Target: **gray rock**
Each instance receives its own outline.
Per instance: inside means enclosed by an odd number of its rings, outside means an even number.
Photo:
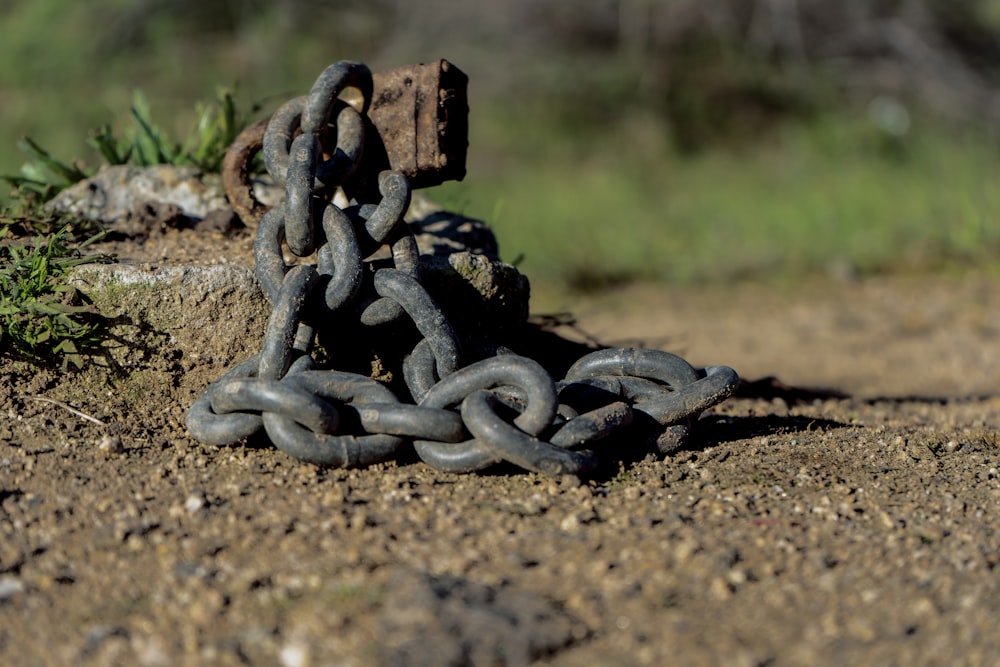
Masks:
[[[209,224],[168,224],[182,217],[188,223],[207,217],[233,217],[216,174],[202,175],[196,169],[163,165],[146,168],[125,166],[103,167],[97,175],[62,192],[48,205],[55,210],[103,221],[134,245],[116,249],[122,260],[119,264],[83,266],[76,271],[74,283],[114,324],[115,336],[130,343],[113,353],[122,365],[131,365],[126,357],[159,344],[175,345],[186,359],[230,360],[251,341],[259,341],[269,308],[249,268],[252,242],[248,240],[246,259],[220,264],[213,260],[212,244],[220,241]],[[483,222],[446,211],[426,196],[415,192],[406,218],[419,244],[423,283],[448,316],[473,356],[493,354],[497,337],[522,325],[528,317],[529,281],[513,267],[499,261],[496,238]],[[203,265],[169,264],[169,245],[153,255],[163,261],[151,262],[142,249],[166,239],[164,226],[175,227],[173,244],[184,247],[185,257],[206,258]],[[242,322],[235,336],[219,335],[217,322]]]
[[[161,217],[167,211],[196,220],[204,219],[213,212],[229,208],[217,174],[205,175],[195,168],[166,165],[143,167],[124,165],[105,165],[94,176],[65,189],[46,205],[48,209],[111,224],[130,219],[149,217],[151,209]]]
[[[0,578],[0,603],[4,602],[25,590],[23,582],[16,578],[9,576]]]
[[[154,363],[156,357],[181,356],[186,366],[206,364],[227,365],[246,356],[248,347],[260,344],[270,309],[249,267],[230,265],[193,266],[164,266],[146,263],[134,264],[85,264],[74,270],[69,283],[85,295],[108,321],[109,344],[107,353],[119,367],[130,369],[142,368]]]
[[[494,336],[513,325],[520,325],[528,319],[530,289],[529,280],[514,267],[484,255],[462,250],[445,255],[421,255],[422,282],[452,321],[462,322],[467,329],[487,337]]]
[[[192,223],[211,218],[232,217],[231,209],[224,193],[219,175],[203,173],[194,168],[165,165],[142,167],[123,165],[104,165],[96,175],[65,189],[46,205],[49,210],[70,214],[101,222],[133,236],[141,236],[155,223],[169,223],[182,219]],[[481,221],[447,211],[421,192],[415,192],[405,220],[411,224],[421,253],[428,255],[446,255],[454,252],[469,251],[485,255],[494,260],[499,260],[496,238],[486,224]],[[283,193],[264,176],[254,182],[255,197],[272,208],[283,201]]]
[[[383,641],[380,645],[382,663],[388,667],[511,667],[528,665],[571,644],[576,636],[584,634],[582,624],[539,595],[509,586],[487,586],[452,576],[436,576],[415,573],[397,576],[391,586],[392,603],[386,606],[381,621]]]

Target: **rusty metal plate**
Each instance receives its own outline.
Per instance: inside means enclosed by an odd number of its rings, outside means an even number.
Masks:
[[[465,177],[468,140],[468,124],[467,75],[443,58],[435,63],[414,65],[374,74],[374,92],[368,115],[381,138],[391,167],[404,173],[414,188],[428,187],[450,180],[461,180]]]
[[[426,188],[451,180],[461,180],[465,177],[468,133],[467,75],[445,59],[434,63],[413,65],[373,74],[373,92],[367,115],[362,164],[343,186],[348,193],[370,202],[379,198],[377,175],[383,169],[399,170],[408,178],[412,188]],[[224,188],[234,210],[247,225],[255,228],[268,208],[255,198],[250,182],[250,166],[253,156],[260,151],[268,120],[262,120],[246,128],[231,145],[225,157],[222,173]],[[349,88],[340,96],[362,111],[364,102],[351,96],[358,91]]]

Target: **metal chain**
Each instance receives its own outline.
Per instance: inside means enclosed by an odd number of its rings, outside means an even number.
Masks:
[[[719,365],[698,370],[673,353],[644,349],[605,349],[583,356],[557,383],[538,362],[505,350],[485,359],[466,359],[454,327],[422,283],[416,241],[404,218],[412,193],[407,177],[393,169],[363,175],[378,186],[380,201],[353,201],[344,209],[333,202],[334,193],[358,171],[366,145],[364,117],[373,95],[372,73],[362,64],[341,61],[324,70],[308,95],[290,100],[275,113],[263,133],[264,162],[272,179],[285,188],[285,201],[260,218],[254,246],[255,275],[273,308],[261,352],[224,373],[190,408],[186,423],[194,438],[211,445],[233,444],[263,431],[274,445],[297,459],[323,466],[365,466],[397,457],[410,445],[423,462],[446,472],[472,472],[506,461],[528,470],[553,475],[583,475],[596,468],[599,458],[590,448],[653,444],[665,453],[683,445],[700,413],[732,395],[739,381],[734,370]],[[401,374],[411,402],[403,402],[383,383],[362,375],[318,367],[313,348],[318,334],[335,332],[350,325],[373,331],[418,331],[419,340],[401,362]],[[316,253],[316,264],[286,264],[282,245],[300,259]],[[347,87],[361,91],[360,109],[339,99]],[[371,258],[382,248],[389,248],[391,268]]]

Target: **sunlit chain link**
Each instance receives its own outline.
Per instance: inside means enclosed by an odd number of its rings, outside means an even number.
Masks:
[[[652,444],[665,454],[685,443],[699,414],[733,394],[739,380],[734,370],[719,365],[698,370],[673,353],[642,349],[605,349],[580,358],[559,383],[536,361],[508,352],[480,360],[463,359],[463,345],[450,321],[422,284],[417,244],[404,216],[412,196],[408,179],[395,170],[361,176],[378,183],[379,202],[353,201],[343,209],[332,200],[359,169],[367,141],[363,117],[372,99],[372,75],[365,65],[341,61],[324,70],[308,96],[294,98],[276,111],[263,134],[264,161],[271,177],[285,188],[285,200],[261,218],[254,246],[255,275],[273,308],[260,353],[227,371],[191,406],[186,423],[193,436],[207,444],[226,445],[264,434],[275,446],[297,459],[323,466],[365,466],[397,457],[411,446],[423,462],[446,472],[474,472],[503,462],[548,475],[585,475],[598,467],[599,455],[619,447]],[[317,333],[335,334],[347,325],[393,333],[378,339],[419,341],[410,349],[389,351],[379,357],[403,357],[395,376],[402,377],[412,403],[402,401],[385,384],[358,374],[319,368],[312,353]],[[358,108],[341,100],[341,94],[350,87],[361,94]],[[284,248],[301,259],[315,253],[315,264],[287,263]],[[380,251],[391,258],[377,263],[373,256]]]

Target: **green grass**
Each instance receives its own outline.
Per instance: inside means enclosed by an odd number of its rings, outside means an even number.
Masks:
[[[233,91],[219,87],[214,103],[196,103],[196,117],[183,142],[170,139],[170,132],[158,126],[155,122],[146,97],[141,91],[135,91],[130,111],[133,124],[125,129],[123,138],[117,137],[110,123],[105,123],[92,133],[88,143],[97,150],[106,164],[133,164],[139,166],[165,164],[194,166],[206,172],[219,172],[227,149],[241,130],[249,124],[258,107],[253,107],[249,113],[239,113]]]
[[[820,272],[868,273],[937,267],[946,262],[990,263],[1000,254],[1000,194],[993,185],[1000,161],[994,142],[974,132],[961,134],[918,122],[904,138],[883,135],[863,117],[838,116],[783,127],[751,148],[710,149],[692,156],[677,155],[655,128],[621,127],[585,145],[563,144],[555,129],[546,144],[551,151],[539,151],[532,135],[521,145],[516,137],[504,137],[508,152],[522,151],[521,160],[507,158],[477,173],[473,167],[464,183],[443,186],[438,198],[494,225],[505,260],[523,257],[519,267],[536,282],[594,289],[628,280],[647,279],[679,283],[730,281],[747,277],[790,276]]]
[[[43,227],[52,220],[39,219],[36,215],[35,220],[0,217],[0,352],[44,363],[58,362],[64,369],[70,366],[83,367],[82,353],[96,347],[101,341],[102,319],[75,288],[65,283],[65,276],[73,267],[99,260],[101,255],[85,254],[87,247],[101,237],[100,233],[81,240],[68,225],[24,241],[25,227]],[[14,228],[20,232],[15,239]]]
[[[323,67],[342,58],[360,59],[378,27],[345,22],[354,11],[337,3],[314,3],[309,14],[296,21],[283,15],[284,3],[260,5],[231,20],[236,25],[222,26],[202,20],[214,11],[227,13],[248,3],[200,3],[189,0],[167,3],[139,3],[132,0],[12,0],[0,3],[3,10],[0,26],[0,174],[16,174],[23,159],[15,146],[22,137],[31,136],[65,162],[97,162],[93,148],[88,145],[88,132],[110,122],[112,131],[120,135],[132,121],[127,112],[136,90],[145,90],[155,117],[169,136],[185,138],[187,129],[198,122],[197,101],[211,98],[217,86],[237,81],[241,106],[249,109],[250,101],[265,100],[270,111],[292,96],[306,93]]]
[[[31,160],[22,165],[20,176],[0,176],[13,187],[12,202],[0,211],[0,353],[29,358],[37,362],[60,362],[63,367],[83,367],[85,352],[94,352],[102,340],[103,319],[65,279],[71,268],[102,259],[103,255],[87,254],[87,248],[104,234],[97,224],[47,212],[42,205],[62,189],[87,177],[91,170],[79,163],[66,163],[28,137],[18,144]],[[205,171],[219,171],[226,149],[249,119],[237,111],[233,94],[221,88],[214,103],[197,105],[196,121],[183,142],[175,140],[155,123],[144,95],[136,93],[130,110],[132,123],[119,138],[107,123],[92,134],[89,141],[105,164],[131,164],[142,166],[157,164],[193,165]]]
[[[141,91],[135,91],[129,113],[132,124],[126,125],[122,136],[117,136],[109,121],[91,132],[87,143],[96,151],[102,164],[115,165],[130,164],[142,167],[163,164],[194,166],[205,172],[219,172],[227,149],[241,130],[249,124],[256,107],[248,113],[238,111],[234,94],[228,89],[218,88],[216,101],[196,104],[196,117],[183,142],[171,138],[171,132],[162,128],[155,122],[146,97]],[[12,196],[20,201],[29,196],[36,203],[43,203],[65,188],[88,177],[95,171],[80,161],[68,162],[61,160],[30,137],[25,137],[17,145],[30,159],[20,166],[20,175],[0,175],[0,180],[5,180],[16,189]]]
[[[985,264],[1000,254],[1000,197],[992,183],[1000,165],[996,139],[974,129],[961,131],[913,114],[910,132],[898,138],[876,129],[865,110],[842,104],[821,84],[818,103],[757,135],[739,138],[739,128],[747,125],[737,106],[726,111],[726,125],[736,137],[694,153],[680,151],[665,122],[663,101],[639,96],[644,68],[600,55],[592,63],[557,51],[525,70],[525,88],[520,95],[484,95],[494,74],[486,57],[466,69],[471,78],[470,161],[467,179],[429,192],[444,204],[492,223],[506,260],[516,260],[535,285],[594,290],[632,280],[656,280],[679,284],[759,278],[793,279],[808,273],[862,274],[902,270],[935,270],[946,264]],[[212,114],[193,102],[211,96],[218,82],[239,81],[242,97],[263,101],[268,112],[290,97],[304,94],[325,65],[342,58],[365,60],[378,69],[451,54],[447,42],[436,53],[394,52],[392,62],[378,61],[385,23],[334,2],[310,21],[283,21],[278,8],[262,8],[224,30],[201,26],[192,13],[159,10],[135,33],[124,19],[138,4],[126,1],[13,0],[0,23],[0,174],[17,175],[25,157],[15,145],[29,135],[65,168],[89,174],[100,161],[175,162],[187,156],[207,168],[245,116],[236,115],[233,97],[219,99]],[[41,189],[40,198],[78,175],[60,172],[29,146],[27,178]],[[755,82],[759,74],[751,70],[728,77]],[[200,138],[211,137],[212,148],[200,157]],[[712,83],[694,75],[693,93]],[[807,71],[792,78],[790,85],[815,76]],[[828,109],[828,115],[812,116],[813,107]],[[994,22],[1000,3],[988,3]],[[144,89],[148,105],[132,91]]]

